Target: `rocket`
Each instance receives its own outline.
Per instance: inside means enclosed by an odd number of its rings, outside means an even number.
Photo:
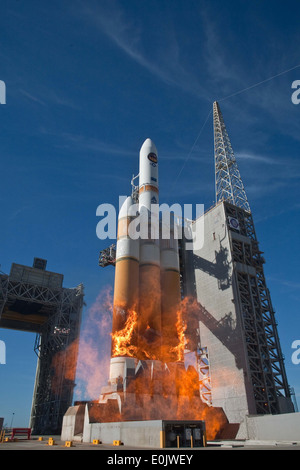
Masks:
[[[139,161],[139,210],[142,227],[142,236],[140,240],[139,281],[139,304],[138,327],[138,333],[140,345],[145,351],[145,356],[147,354],[158,359],[160,357],[161,335],[161,299],[160,276],[160,253],[158,213],[159,201],[158,176],[158,154],[155,145],[151,139],[146,139],[140,150]]]
[[[176,347],[178,340],[176,321],[181,298],[178,244],[174,234],[174,223],[171,222],[170,236],[165,239],[161,238],[161,222],[159,218],[158,152],[152,140],[148,138],[142,145],[139,155],[139,170],[138,207],[134,207],[137,199],[130,195],[123,204],[119,212],[116,252],[114,296],[112,332],[112,342],[110,376],[110,382],[115,383],[118,377],[126,377],[128,367],[133,367],[133,360],[159,360],[163,362],[176,361]],[[130,335],[130,342],[125,349],[116,350],[116,337],[126,334]],[[132,237],[130,230],[130,223],[137,221],[137,216],[139,223],[139,237]]]

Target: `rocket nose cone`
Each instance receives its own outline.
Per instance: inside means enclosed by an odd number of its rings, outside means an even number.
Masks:
[[[147,154],[151,153],[155,153],[157,157],[157,149],[153,141],[149,138],[147,138],[144,142],[140,150],[140,153],[147,153]]]

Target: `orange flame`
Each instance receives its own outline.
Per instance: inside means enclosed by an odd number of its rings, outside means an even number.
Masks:
[[[185,339],[186,323],[184,322],[181,309],[180,308],[177,312],[176,331],[177,329],[178,342],[177,346],[171,348],[171,352],[177,354],[177,361],[181,363],[184,359],[184,352],[186,340]]]
[[[159,368],[157,371],[159,379],[151,382],[148,376],[139,376],[128,386],[127,393],[136,395],[136,401],[134,406],[125,400],[122,410],[122,415],[117,415],[115,420],[138,419],[151,419],[204,420],[206,424],[207,436],[209,440],[215,439],[218,434],[228,423],[227,419],[222,409],[211,407],[201,401],[199,388],[200,384],[196,364],[196,356],[194,356],[194,364],[186,368],[184,364],[185,358],[185,349],[195,350],[196,344],[196,331],[199,319],[199,304],[193,299],[185,297],[176,313],[177,317],[176,326],[177,336],[176,343],[174,347],[174,335],[172,339],[173,343],[160,348],[157,354],[147,348],[147,343],[142,338],[138,338],[138,313],[134,309],[126,311],[127,317],[124,328],[112,334],[113,356],[126,356],[138,358],[140,357],[155,360],[159,359],[162,363],[166,363],[169,369],[168,373],[160,375]],[[175,359],[170,363],[166,358],[170,358],[170,351]]]
[[[112,354],[113,357],[119,356],[123,356],[136,357],[137,352],[137,347],[133,343],[133,334],[137,324],[137,312],[134,310],[130,310],[128,313],[124,328],[120,330],[118,330],[111,334],[112,338],[113,347]]]
[[[111,334],[112,340],[112,357],[123,356],[139,358],[146,358],[150,360],[158,360],[165,361],[164,353],[162,348],[156,351],[150,350],[147,347],[147,343],[144,338],[143,338],[138,335],[138,315],[136,311],[132,309],[127,309],[127,318],[123,329],[118,330]],[[176,323],[177,337],[178,337],[176,346],[168,348],[168,352],[175,353],[176,357],[176,361],[184,361],[185,336],[186,324],[183,319],[181,309],[177,310],[177,319]],[[150,330],[150,326],[148,325],[145,331]],[[138,339],[134,337],[137,335]]]
[[[74,380],[75,370],[73,360],[79,348],[75,394],[79,400],[88,399],[96,399],[103,386],[106,386],[109,375],[110,351],[109,339],[112,338],[113,352],[112,356],[146,357],[151,360],[160,360],[167,363],[163,358],[169,356],[170,350],[176,359],[174,363],[168,363],[169,372],[163,375],[157,368],[157,379],[149,381],[149,377],[137,377],[128,387],[128,397],[131,391],[137,398],[133,405],[129,399],[124,402],[121,415],[115,400],[110,400],[104,404],[99,404],[99,415],[97,419],[104,421],[119,421],[133,418],[141,420],[152,419],[204,420],[206,422],[207,438],[211,440],[216,438],[220,430],[225,427],[228,422],[222,409],[208,406],[202,402],[199,392],[199,377],[194,366],[186,367],[184,364],[186,347],[193,351],[195,333],[199,308],[196,302],[191,299],[183,300],[177,312],[176,328],[177,332],[177,344],[165,351],[161,347],[159,354],[149,353],[146,342],[138,337],[138,312],[134,309],[128,311],[126,321],[123,329],[111,334],[112,322],[112,296],[110,289],[101,292],[94,303],[86,312],[80,339],[79,346],[77,342],[69,348],[67,365],[66,379]],[[58,376],[62,375],[60,355],[56,356],[55,366]],[[56,380],[55,385],[60,385]]]

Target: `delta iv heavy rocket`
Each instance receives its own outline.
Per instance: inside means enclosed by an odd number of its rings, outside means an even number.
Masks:
[[[158,155],[155,144],[148,137],[141,147],[139,157],[139,175],[138,198],[133,195],[128,197],[123,204],[119,212],[116,254],[111,356],[110,373],[110,384],[114,383],[121,378],[125,380],[128,368],[134,369],[139,360],[145,361],[150,360],[165,363],[178,361],[177,347],[179,342],[177,325],[181,299],[178,242],[175,235],[175,228],[172,220],[165,231],[159,216]],[[139,226],[139,236],[133,235],[131,228]]]

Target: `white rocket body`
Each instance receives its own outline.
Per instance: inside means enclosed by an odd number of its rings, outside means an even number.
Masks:
[[[156,147],[152,140],[148,138],[143,144],[140,150],[139,163],[139,208],[145,207],[149,212],[151,209],[151,204],[158,204],[158,156]]]

